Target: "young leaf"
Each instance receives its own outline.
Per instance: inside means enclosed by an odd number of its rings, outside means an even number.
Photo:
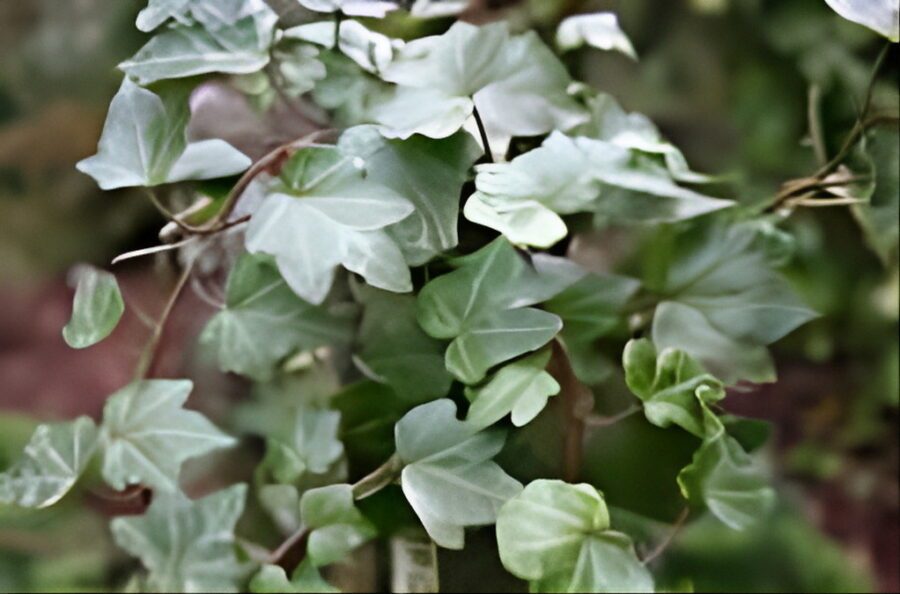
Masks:
[[[304,493],[300,503],[302,521],[311,530],[307,543],[307,553],[309,561],[316,567],[327,565],[341,560],[350,552],[375,536],[376,532],[375,527],[355,508],[352,487],[347,484],[338,484],[311,490]]]
[[[895,0],[826,0],[830,7],[843,17],[849,20],[865,26],[895,42],[900,41],[900,11]]]
[[[775,504],[775,492],[768,484],[762,470],[752,457],[745,452],[738,441],[726,434],[724,426],[708,409],[704,414],[708,437],[694,455],[692,463],[679,473],[678,482],[683,495],[693,504],[707,507],[714,516],[732,529],[743,530],[766,516]]]
[[[182,78],[211,73],[249,74],[260,70],[269,63],[269,51],[274,39],[275,27],[278,17],[265,3],[258,3],[252,13],[230,24],[220,22],[214,27],[201,22],[195,24],[174,26],[156,35],[131,58],[120,64],[119,68],[143,86],[162,80]]]
[[[615,50],[633,59],[637,60],[637,55],[629,38],[620,27],[617,16],[613,13],[603,12],[599,13],[571,16],[565,19],[559,25],[556,35],[556,43],[558,48],[563,51],[576,49],[585,45],[606,51]]]
[[[284,484],[292,483],[307,473],[324,474],[343,454],[343,445],[338,438],[340,416],[338,412],[318,409],[300,404],[291,412],[292,420],[289,434],[273,438],[268,441],[265,465],[271,469],[276,480]]]
[[[311,563],[309,559],[305,559],[295,570],[289,581],[284,569],[275,565],[264,565],[252,579],[250,583],[250,591],[256,594],[292,594],[321,593],[328,594],[341,592],[322,578],[317,568]]]
[[[373,126],[359,126],[349,130],[340,138],[340,147],[348,153],[364,159],[368,180],[381,184],[407,199],[415,208],[412,215],[387,228],[387,232],[399,245],[410,266],[421,266],[437,255],[456,247],[458,243],[457,231],[460,195],[470,169],[481,152],[469,134],[458,133],[439,142],[419,135],[404,141],[387,141]]]
[[[251,165],[250,159],[222,140],[213,139],[187,143],[186,127],[190,115],[185,90],[182,86],[168,87],[159,95],[138,86],[126,78],[112,101],[96,155],[80,161],[77,166],[80,171],[94,178],[103,190],[136,186],[153,186],[192,179],[208,179],[235,175]]]
[[[406,465],[402,472],[401,481],[403,492],[431,537],[438,545],[453,549],[462,549],[464,542],[464,527],[492,524],[495,520],[497,511],[502,504],[521,490],[521,484],[506,474],[492,459],[502,449],[505,439],[502,432],[492,431],[479,432],[476,426],[456,419],[456,406],[451,400],[442,399],[417,407],[405,415],[396,425],[395,436],[398,455]]]
[[[458,269],[434,280],[423,288],[418,299],[418,320],[423,329],[434,338],[452,340],[445,357],[447,369],[460,380],[470,384],[480,382],[492,366],[544,346],[558,333],[562,326],[561,320],[555,315],[527,306],[553,296],[537,295],[531,290],[523,291],[528,285],[528,279],[536,274],[504,239],[500,238],[481,250],[457,261]],[[536,289],[540,284],[531,284]]]
[[[58,502],[76,483],[96,450],[97,442],[97,428],[89,417],[79,417],[72,422],[40,425],[35,430],[20,459],[10,468],[0,474],[0,504],[11,505],[29,508],[44,508]]]
[[[360,285],[356,291],[357,297],[365,307],[357,338],[359,345],[356,356],[357,365],[368,376],[393,388],[397,395],[405,401],[416,403],[424,402],[445,396],[450,389],[452,379],[444,364],[444,345],[423,332],[416,319],[416,299],[412,296],[395,294]]]
[[[408,201],[387,187],[368,179],[360,161],[336,148],[317,147],[298,151],[284,167],[281,178],[253,216],[246,233],[246,245],[250,252],[272,254],[282,275],[290,287],[301,297],[315,305],[323,302],[332,284],[337,264],[359,274],[371,285],[395,292],[406,292],[412,289],[410,275],[401,250],[385,229],[410,215],[415,209]]]
[[[497,520],[497,538],[501,560],[505,568],[518,577],[531,581],[533,592],[653,592],[653,578],[636,556],[631,540],[624,534],[610,530],[609,513],[602,495],[592,486],[585,484],[574,485],[554,480],[538,480],[531,483],[518,495],[507,502],[500,510]]]
[[[115,276],[108,272],[89,266],[76,268],[77,282],[71,319],[62,331],[64,339],[69,346],[77,349],[89,347],[103,340],[115,329],[124,311],[125,305]]]
[[[543,134],[557,128],[566,129],[586,120],[583,109],[565,92],[571,80],[561,63],[533,32],[512,37],[505,22],[478,27],[458,21],[444,35],[416,40],[407,44],[383,74],[383,79],[399,85],[393,96],[376,109],[375,117],[390,137],[407,138],[417,133],[434,138],[444,138],[459,130],[471,116],[476,104],[491,137],[497,140],[498,148],[513,136],[529,136]]]
[[[236,557],[234,528],[243,511],[246,497],[246,485],[239,484],[217,492],[202,499],[191,501],[181,493],[157,494],[145,515],[136,517],[119,517],[112,520],[111,527],[115,542],[130,554],[141,559],[149,574],[145,583],[151,592],[238,592],[241,581],[247,569]]]
[[[142,484],[159,491],[169,493],[178,491],[178,477],[181,465],[185,460],[206,454],[216,449],[233,446],[236,441],[223,433],[201,414],[182,408],[193,386],[188,380],[145,380],[132,383],[111,396],[105,405],[102,436],[103,460],[103,477],[114,489],[123,490],[129,485]]]
[[[674,348],[683,350],[696,359],[713,374],[728,384],[743,380],[761,382],[774,380],[774,370],[765,347],[815,317],[815,313],[803,305],[785,280],[769,266],[765,248],[752,225],[738,225],[715,227],[709,232],[693,238],[694,244],[678,255],[670,269],[662,291],[667,297],[657,308],[653,319],[652,340],[658,349]]]
[[[653,343],[646,339],[631,340],[626,346],[623,356],[626,383],[631,391],[643,401],[644,414],[651,423],[660,427],[667,427],[674,424],[701,438],[705,437],[704,413],[710,404],[725,398],[724,386],[682,350],[667,349],[658,354]]]
[[[466,396],[472,403],[466,421],[480,428],[492,425],[510,413],[513,424],[518,427],[525,426],[544,409],[549,397],[559,393],[560,386],[550,374],[545,371],[550,358],[550,350],[545,350],[536,354],[509,364],[499,370],[484,386],[477,388],[466,388]]]
[[[354,322],[352,311],[340,311],[321,306],[314,306],[296,296],[287,285],[269,258],[244,254],[238,261],[229,277],[224,308],[211,319],[200,337],[201,344],[215,350],[221,370],[239,373],[263,380],[270,378],[274,368],[287,355],[302,349],[314,349],[322,345],[345,344],[351,342]]]

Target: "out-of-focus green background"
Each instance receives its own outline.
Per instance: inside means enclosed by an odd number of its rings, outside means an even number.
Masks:
[[[730,397],[730,410],[773,421],[772,461],[783,501],[780,511],[763,526],[741,535],[705,520],[689,525],[668,554],[662,572],[673,587],[690,575],[697,590],[815,591],[900,590],[898,511],[898,263],[881,261],[868,247],[852,215],[844,208],[795,214],[788,225],[798,238],[798,255],[789,272],[806,300],[825,315],[776,347],[780,383]],[[132,319],[107,342],[86,352],[69,352],[58,333],[68,317],[71,295],[65,271],[84,260],[106,267],[116,253],[153,244],[158,220],[138,192],[102,193],[73,167],[77,160],[93,153],[108,103],[121,78],[114,65],[139,48],[144,38],[132,27],[139,0],[1,0],[0,5],[0,469],[19,451],[35,421],[98,413],[105,395],[126,381],[142,328]],[[561,9],[609,8],[618,12],[641,57],[639,62],[590,50],[566,59],[575,76],[617,96],[629,110],[647,113],[683,149],[696,169],[730,176],[722,191],[750,203],[772,195],[783,181],[811,173],[816,167],[807,139],[807,99],[811,84],[819,88],[826,137],[833,152],[854,121],[873,61],[885,42],[867,30],[842,20],[820,0],[629,0],[600,2],[560,0],[495,3],[515,6],[515,18],[526,18],[546,32]],[[92,514],[65,504],[51,512],[11,516],[0,510],[0,591],[86,588],[115,582],[120,566],[112,563],[103,510]],[[153,311],[159,300],[152,260],[118,268],[127,300]],[[881,105],[896,103],[898,51],[895,47],[875,95]],[[186,341],[194,321],[182,321]]]

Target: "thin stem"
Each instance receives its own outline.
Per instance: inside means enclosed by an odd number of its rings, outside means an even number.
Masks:
[[[139,360],[136,370],[136,374],[137,378],[142,379],[147,378],[152,370],[158,348],[168,320],[191,275],[195,260],[186,265],[182,272],[149,339]]]
[[[808,109],[807,114],[810,137],[817,162],[821,167],[828,161],[827,152],[821,118],[821,98],[822,94],[820,85],[814,84],[810,86],[808,93]]]
[[[296,546],[305,540],[308,536],[311,530],[304,526],[302,526],[293,533],[274,551],[270,554],[268,561],[269,564],[277,564],[283,558]]]
[[[642,410],[642,407],[638,405],[632,405],[623,411],[611,416],[607,416],[591,415],[585,419],[585,424],[591,428],[599,428],[612,426],[621,421],[634,415]]]
[[[663,541],[660,542],[655,549],[650,552],[642,561],[643,565],[648,565],[656,559],[666,551],[684,526],[690,514],[690,508],[684,508],[676,520],[672,529]]]
[[[473,109],[473,115],[478,128],[485,153],[489,162],[494,162],[493,155],[485,126],[478,109],[476,105]],[[473,104],[474,106],[474,99]]]
[[[585,420],[593,406],[593,393],[576,376],[566,352],[559,340],[554,340],[550,365],[548,369],[560,385],[560,396],[564,417],[563,477],[568,482],[577,482],[581,473],[585,427]]]
[[[144,188],[146,194],[153,205],[160,213],[165,218],[173,223],[179,228],[189,234],[196,234],[202,231],[199,227],[195,227],[183,221],[174,213],[163,204],[152,188]]]
[[[352,489],[353,495],[355,500],[362,500],[380,491],[397,480],[403,467],[403,463],[396,453],[383,464],[368,475],[353,484]]]

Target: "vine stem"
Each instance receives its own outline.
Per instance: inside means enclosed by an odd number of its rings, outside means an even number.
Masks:
[[[494,160],[488,135],[483,121],[477,106],[474,106],[474,98],[473,100],[473,115],[478,128],[485,154],[489,162],[493,163]]]
[[[593,393],[576,376],[562,343],[557,338],[552,345],[552,354],[549,370],[560,385],[560,396],[563,408],[564,434],[562,472],[564,480],[571,483],[577,482],[581,473],[586,425],[585,420],[593,406]]]
[[[690,515],[690,509],[686,507],[681,512],[675,522],[671,531],[641,562],[645,565],[650,564],[668,549],[685,524]]]
[[[611,416],[607,416],[591,415],[585,419],[585,424],[591,428],[599,428],[612,426],[623,420],[632,416],[642,410],[642,407],[638,405],[632,405],[623,411]]]
[[[186,265],[170,295],[162,313],[155,326],[150,338],[146,344],[136,368],[136,378],[141,379],[146,379],[153,369],[157,351],[168,320],[191,275],[195,261],[193,260]]]

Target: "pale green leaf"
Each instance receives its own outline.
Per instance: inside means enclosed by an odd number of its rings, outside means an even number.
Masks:
[[[152,503],[144,516],[115,518],[110,525],[116,543],[130,554],[140,559],[149,573],[145,584],[151,592],[238,592],[247,568],[240,563],[235,553],[236,546],[234,528],[243,511],[246,497],[246,485],[240,484],[217,492],[204,498],[192,501],[180,493],[155,495]]]
[[[488,427],[511,413],[513,425],[520,427],[530,422],[543,410],[549,398],[559,392],[560,386],[550,374],[545,371],[550,358],[550,350],[545,350],[531,356],[506,365],[490,378],[484,386],[466,389],[466,396],[472,403],[467,415],[466,421],[478,427]]]
[[[693,504],[704,506],[718,519],[733,529],[742,530],[765,518],[774,506],[775,494],[758,462],[745,452],[738,441],[726,434],[724,426],[711,412],[705,411],[705,418],[708,437],[694,455],[692,462],[679,473],[678,482],[683,495]]]
[[[375,536],[376,532],[375,528],[355,507],[352,487],[347,484],[338,484],[311,490],[304,493],[300,502],[301,516],[306,527],[311,529],[307,543],[307,556],[314,566],[324,566],[341,560],[350,552]]]
[[[43,508],[58,502],[76,483],[96,450],[97,442],[97,428],[89,417],[79,417],[72,422],[40,425],[35,430],[21,457],[8,469],[0,474],[0,504],[11,505],[29,508]]]
[[[609,513],[602,495],[592,486],[585,484],[574,485],[554,480],[538,480],[531,483],[518,495],[507,502],[500,511],[497,520],[497,538],[501,560],[505,568],[518,577],[532,582],[532,592],[653,592],[653,578],[637,557],[630,539],[623,534],[611,530]]]
[[[442,399],[417,407],[405,415],[396,425],[396,439],[397,453],[406,465],[402,472],[401,481],[403,492],[431,537],[440,546],[455,549],[464,548],[464,527],[492,524],[495,520],[497,511],[502,504],[521,490],[521,484],[506,474],[492,459],[503,448],[505,438],[502,432],[492,431],[479,432],[476,426],[456,419],[456,405],[450,400]]]
[[[867,27],[895,42],[900,41],[900,8],[895,0],[826,0],[829,6],[844,18]]]
[[[143,86],[160,80],[182,78],[211,73],[249,74],[260,70],[270,62],[269,50],[274,38],[277,15],[264,3],[260,3],[252,13],[230,24],[224,23],[217,27],[209,27],[202,23],[174,26],[156,35],[131,58],[120,64],[119,68]]]
[[[626,383],[631,391],[643,401],[644,414],[651,423],[664,428],[674,424],[701,438],[705,437],[704,413],[709,405],[725,397],[724,387],[718,380],[708,373],[684,351],[668,349],[658,353],[653,343],[646,339],[631,340],[626,346],[623,356]]]
[[[325,345],[348,344],[352,338],[354,322],[353,311],[312,305],[294,295],[268,257],[244,255],[238,261],[228,280],[225,307],[210,320],[200,338],[201,343],[215,352],[221,369],[250,376],[257,379],[268,379],[279,362],[293,352]]]
[[[492,366],[540,348],[552,339],[563,326],[558,316],[528,306],[550,298],[566,287],[534,281],[541,276],[501,237],[481,250],[457,261],[458,269],[432,281],[423,288],[418,299],[418,320],[423,329],[433,337],[452,341],[446,352],[446,368],[462,381],[471,384],[480,382]],[[565,282],[573,282],[578,279],[569,279]]]
[[[319,22],[302,25],[288,29],[284,33],[285,38],[303,41],[327,48],[336,48],[367,72],[378,73],[388,66],[393,59],[395,51],[402,46],[402,42],[394,40],[380,33],[370,30],[361,23],[354,20],[341,21],[338,43],[335,39],[336,26],[330,22]]]
[[[134,186],[151,186],[193,179],[208,179],[235,175],[251,165],[250,159],[223,141],[215,139],[189,143],[185,134],[189,116],[186,89],[182,87],[169,87],[157,94],[138,86],[126,78],[112,101],[96,155],[78,162],[77,168],[95,179],[101,188],[106,190]]]
[[[360,275],[372,286],[396,292],[406,292],[412,289],[410,274],[401,250],[385,228],[404,219],[414,211],[412,204],[389,188],[367,178],[361,159],[346,154],[338,148],[316,147],[301,150],[285,165],[281,176],[252,218],[246,234],[246,245],[250,252],[272,254],[284,279],[299,296],[314,304],[321,304],[331,287],[338,264]]]
[[[182,408],[192,388],[192,382],[185,380],[146,380],[134,382],[109,397],[104,409],[102,440],[103,456],[103,476],[110,485],[120,491],[131,485],[142,484],[162,492],[177,492],[180,467],[185,460],[206,454],[214,450],[234,445],[235,440],[220,431],[203,414]]]
[[[754,226],[739,224],[726,227],[717,226],[706,232],[684,238],[688,249],[679,249],[661,291],[665,298],[655,311],[651,338],[659,350],[671,348],[684,350],[718,378],[729,384],[742,380],[761,382],[774,380],[774,372],[766,347],[816,316],[794,293],[788,283],[769,264],[765,246]]]
[[[276,480],[281,483],[293,483],[307,473],[324,474],[342,457],[344,448],[338,437],[340,421],[340,412],[314,408],[300,403],[291,410],[284,413],[286,417],[290,416],[291,423],[287,433],[269,439],[264,465],[271,470]]]
[[[350,16],[377,18],[384,18],[388,12],[395,10],[399,5],[395,2],[379,0],[298,0],[301,5],[310,10],[317,12],[331,13],[340,12]]]
[[[394,95],[377,108],[374,115],[389,136],[406,138],[417,132],[434,138],[450,136],[464,125],[477,105],[490,136],[500,149],[513,136],[526,136],[546,133],[556,128],[567,129],[586,119],[586,114],[565,91],[571,80],[561,63],[533,32],[511,37],[507,24],[499,23],[478,27],[458,21],[444,35],[419,39],[407,44],[383,74],[383,78],[399,86]]]
[[[208,29],[215,30],[232,26],[243,18],[266,9],[265,0],[149,0],[148,4],[137,17],[137,26],[141,31],[148,32],[155,29],[170,19],[180,24],[190,25],[196,22]]]
[[[873,179],[868,203],[854,208],[854,213],[866,234],[867,241],[883,260],[888,263],[896,252],[900,235],[900,138],[897,131],[876,130],[866,140],[863,146],[868,164],[866,174],[871,174]],[[860,198],[864,196],[853,196]]]
[[[575,49],[586,45],[606,51],[612,50],[620,52],[636,60],[637,55],[629,38],[620,27],[617,16],[613,13],[607,12],[596,13],[572,16],[563,20],[558,27],[556,35],[556,43],[559,48],[564,51]]]
[[[250,583],[250,591],[256,594],[276,594],[339,593],[340,590],[332,586],[323,579],[314,565],[307,558],[297,568],[289,581],[283,568],[275,565],[264,565],[252,579]]]
[[[63,329],[62,334],[67,344],[73,348],[86,348],[103,340],[115,329],[124,311],[125,305],[115,276],[108,272],[89,266],[77,267],[74,271],[77,276],[77,285],[73,303],[73,309],[71,319]]]

